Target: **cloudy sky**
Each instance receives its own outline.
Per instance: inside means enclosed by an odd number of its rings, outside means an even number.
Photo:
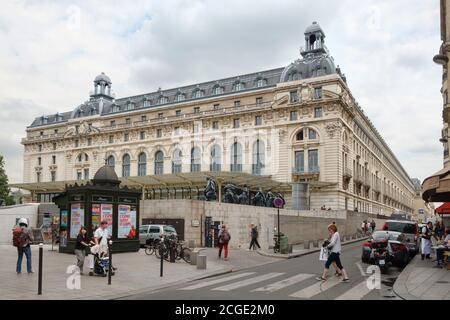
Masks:
[[[335,60],[347,77],[349,86],[357,100],[401,162],[411,177],[425,178],[442,167],[442,146],[439,141],[442,119],[442,101],[440,93],[442,69],[431,61],[440,47],[439,2],[418,0],[344,0],[340,1],[300,0],[247,0],[217,1],[209,0],[171,1],[79,1],[11,0],[2,2],[0,13],[0,154],[5,155],[7,172],[11,182],[22,182],[22,161],[23,147],[19,142],[25,135],[25,129],[38,115],[69,111],[87,99],[94,77],[102,71],[111,77],[117,97],[132,95],[220,78],[284,66],[298,58],[305,28],[313,21],[318,21],[326,33],[326,44]]]

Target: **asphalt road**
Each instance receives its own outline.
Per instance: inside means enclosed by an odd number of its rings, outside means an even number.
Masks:
[[[340,282],[336,276],[332,275],[334,271],[333,266],[330,270],[330,276],[327,281],[322,282],[315,279],[323,270],[324,262],[318,260],[318,252],[293,259],[283,260],[261,266],[253,267],[219,276],[190,282],[140,294],[129,296],[123,299],[166,300],[266,300],[309,299],[334,300],[398,300],[392,290],[393,283],[401,271],[395,267],[391,267],[388,273],[380,276],[380,288],[368,286],[366,282],[373,283],[375,276],[371,273],[367,273],[369,265],[361,262],[361,241],[343,246],[341,260],[349,275],[350,281],[346,283]]]

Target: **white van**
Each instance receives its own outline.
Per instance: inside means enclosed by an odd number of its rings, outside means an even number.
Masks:
[[[143,246],[152,242],[155,240],[159,240],[161,235],[163,234],[167,236],[172,235],[178,236],[177,235],[177,233],[174,227],[169,225],[141,225],[139,229],[139,235],[140,245]]]

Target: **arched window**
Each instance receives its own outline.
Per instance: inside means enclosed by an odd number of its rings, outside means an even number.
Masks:
[[[252,156],[253,160],[252,167],[252,174],[257,175],[261,175],[262,173],[262,169],[264,168],[265,164],[265,159],[264,144],[261,140],[257,140],[253,145],[253,151]]]
[[[164,156],[162,151],[157,151],[155,154],[155,175],[159,175],[163,174],[164,162]]]
[[[231,154],[231,166],[230,171],[237,172],[238,172],[242,171],[242,148],[240,143],[236,142],[232,145]]]
[[[304,131],[303,129],[299,131],[296,136],[296,140],[301,141],[305,140],[304,139]]]
[[[201,152],[199,148],[197,147],[195,147],[191,149],[191,172],[197,172],[201,171]]]
[[[143,152],[141,152],[138,156],[138,176],[145,176],[146,174],[146,165],[147,163],[146,158],[146,154]]]
[[[114,156],[110,155],[107,159],[107,165],[113,167],[114,169],[115,164],[115,160]]]
[[[130,156],[127,154],[125,154],[122,159],[122,176],[125,177],[129,177],[130,175]]]
[[[318,138],[317,133],[314,129],[309,128],[308,131],[308,139],[313,140]]]
[[[173,152],[172,159],[172,173],[180,173],[182,170],[182,159],[181,161],[182,155],[181,150],[177,149]]]
[[[214,145],[211,149],[210,156],[210,171],[221,171],[221,150],[219,146],[218,145]]]
[[[158,100],[159,105],[160,104],[163,104],[168,103],[168,97],[162,96],[160,96]]]

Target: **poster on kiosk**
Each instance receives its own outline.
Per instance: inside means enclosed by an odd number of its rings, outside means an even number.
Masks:
[[[131,234],[131,229],[136,227],[136,208],[135,206],[125,205],[119,205],[118,210],[119,221],[118,222],[118,238],[123,238],[121,239],[130,238],[134,238]]]

